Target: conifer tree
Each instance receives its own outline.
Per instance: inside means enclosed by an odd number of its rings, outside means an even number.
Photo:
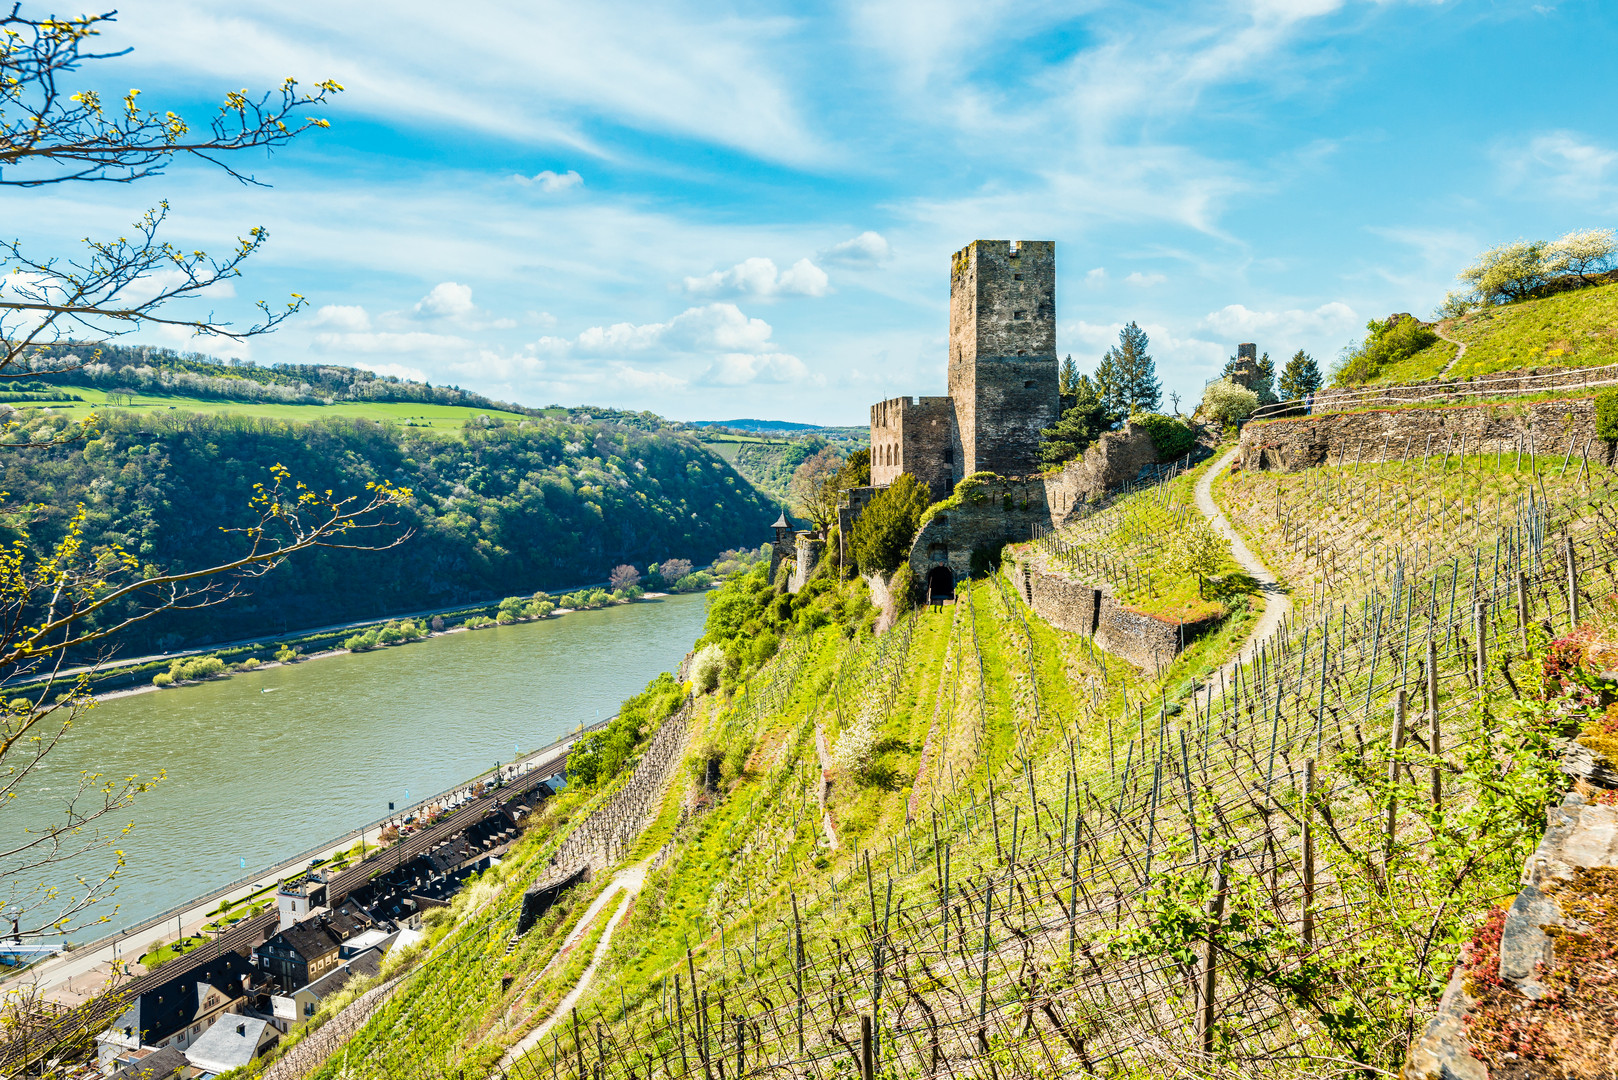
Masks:
[[[1046,468],[1054,468],[1078,457],[1093,441],[1110,428],[1110,422],[1099,391],[1095,383],[1087,376],[1079,374],[1072,393],[1077,402],[1064,411],[1056,424],[1042,430],[1039,454],[1041,465]]]
[[[1161,385],[1155,374],[1155,362],[1147,351],[1149,345],[1148,336],[1133,321],[1120,331],[1119,343],[1106,353],[1097,369],[1095,378],[1108,416],[1114,425],[1137,413],[1157,411],[1161,400]]]
[[[1323,377],[1318,365],[1310,355],[1300,348],[1287,363],[1281,374],[1279,388],[1281,397],[1286,400],[1300,399],[1319,390],[1323,383]]]
[[[1064,397],[1075,395],[1078,391],[1079,380],[1083,377],[1079,372],[1071,354],[1068,354],[1063,361],[1059,370],[1059,394]]]

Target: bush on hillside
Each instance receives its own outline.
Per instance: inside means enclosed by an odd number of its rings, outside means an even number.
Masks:
[[[1145,430],[1151,437],[1160,462],[1174,461],[1185,456],[1195,444],[1195,434],[1183,420],[1158,413],[1146,413],[1131,416],[1130,423]]]
[[[660,563],[651,564],[648,568],[648,577],[655,577],[663,587],[672,589],[679,579],[691,573],[693,565],[691,560],[682,558],[669,558]]]
[[[1206,416],[1226,426],[1235,424],[1250,417],[1259,405],[1258,395],[1230,378],[1223,378],[1207,385],[1204,392],[1200,411]]]
[[[1596,415],[1596,431],[1598,437],[1609,442],[1618,441],[1618,389],[1607,389],[1597,394],[1595,401]]]
[[[1377,377],[1385,368],[1405,360],[1439,340],[1438,335],[1427,325],[1407,314],[1396,314],[1385,320],[1372,320],[1367,323],[1367,338],[1347,346],[1333,373],[1333,386],[1357,386]]]
[[[1618,258],[1618,238],[1611,229],[1576,229],[1553,241],[1519,240],[1488,249],[1457,276],[1471,288],[1467,292],[1450,292],[1436,314],[1443,318],[1458,317],[1477,307],[1521,301],[1542,292],[1593,284],[1595,278],[1611,269]]]
[[[152,681],[154,685],[161,687],[170,686],[175,682],[174,677],[166,672],[161,672],[154,676]]]
[[[344,640],[343,647],[352,652],[361,652],[375,648],[379,643],[379,635],[377,631],[373,630],[353,635]]]
[[[689,669],[690,678],[697,693],[706,694],[717,688],[724,665],[725,651],[721,645],[716,643],[707,646],[696,652]]]
[[[652,681],[647,688],[624,702],[616,716],[601,729],[583,736],[570,748],[566,769],[569,782],[586,787],[609,781],[621,773],[636,747],[668,716],[678,709],[685,696],[671,674],[664,672]]]
[[[874,497],[854,525],[851,542],[854,558],[861,572],[889,575],[908,558],[911,543],[931,500],[925,485],[908,473],[902,473],[892,484]]]

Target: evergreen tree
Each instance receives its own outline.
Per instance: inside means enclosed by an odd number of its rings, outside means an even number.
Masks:
[[[1110,421],[1097,386],[1089,377],[1080,374],[1072,392],[1077,403],[1064,411],[1057,423],[1041,431],[1040,462],[1044,468],[1055,468],[1078,457],[1093,441],[1111,428]]]
[[[1274,403],[1277,399],[1275,393],[1275,372],[1274,365],[1266,351],[1259,359],[1256,366],[1256,374],[1251,388],[1258,394],[1261,404],[1267,404]]]
[[[931,502],[927,487],[909,473],[902,473],[894,482],[874,496],[853,526],[850,546],[861,573],[879,573],[886,576],[906,561],[923,512]]]
[[[1097,368],[1096,379],[1107,414],[1114,425],[1137,413],[1157,411],[1161,400],[1161,385],[1155,374],[1155,362],[1147,351],[1149,343],[1147,335],[1132,321],[1120,331],[1119,344],[1108,351]]]
[[[1300,348],[1287,363],[1281,375],[1279,387],[1282,398],[1288,400],[1300,399],[1319,390],[1323,383],[1323,376],[1317,364],[1310,355]]]
[[[1078,394],[1078,381],[1082,378],[1070,353],[1062,362],[1059,372],[1059,394],[1064,397]]]

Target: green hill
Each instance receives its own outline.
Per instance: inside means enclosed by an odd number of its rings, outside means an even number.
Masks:
[[[138,623],[119,638],[125,654],[290,631],[329,623],[604,580],[614,566],[683,557],[702,564],[724,549],[758,547],[777,511],[746,480],[689,435],[597,421],[481,415],[463,428],[448,433],[350,417],[299,423],[263,416],[116,409],[106,412],[98,437],[83,443],[8,451],[0,461],[0,487],[13,503],[41,505],[39,520],[9,519],[0,532],[6,544],[25,530],[41,545],[55,540],[78,505],[87,507],[85,540],[92,546],[117,542],[149,563],[176,569],[223,562],[241,543],[221,527],[245,524],[252,489],[279,462],[313,489],[363,494],[366,482],[384,479],[415,493],[398,519],[415,533],[405,544],[385,552],[326,550],[302,554],[263,577],[244,582],[242,600]],[[31,408],[19,411],[17,434],[43,439],[68,424],[63,414]]]
[[[1565,291],[1516,303],[1482,308],[1458,319],[1437,322],[1437,331],[1467,345],[1467,351],[1445,377],[1461,379],[1502,371],[1538,368],[1548,369],[1595,366],[1618,363],[1618,282]],[[1378,384],[1400,384],[1436,378],[1457,352],[1455,345],[1440,340],[1400,362],[1386,366],[1372,382]]]

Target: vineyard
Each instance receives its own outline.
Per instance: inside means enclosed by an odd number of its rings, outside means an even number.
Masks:
[[[445,935],[313,1077],[564,1079],[766,1076],[1333,1076],[1397,1070],[1485,911],[1509,893],[1566,781],[1556,761],[1556,702],[1542,701],[1544,653],[1582,611],[1610,613],[1617,542],[1611,477],[1543,460],[1436,459],[1320,469],[1300,475],[1237,474],[1218,489],[1252,545],[1293,589],[1297,616],[1242,665],[1204,678],[1208,656],[1184,657],[1153,678],[1040,621],[997,574],[968,584],[953,607],[911,612],[880,637],[833,626],[793,638],[729,700],[704,695],[676,717],[683,767],[649,751],[631,777],[568,810],[568,820],[458,899]],[[1151,558],[1167,529],[1190,526],[1188,476],[1120,499],[1044,542],[1101,576]],[[603,872],[522,935],[515,934],[521,892],[587,848],[603,867],[647,867],[589,987],[569,1010],[556,1007],[615,917]]]

